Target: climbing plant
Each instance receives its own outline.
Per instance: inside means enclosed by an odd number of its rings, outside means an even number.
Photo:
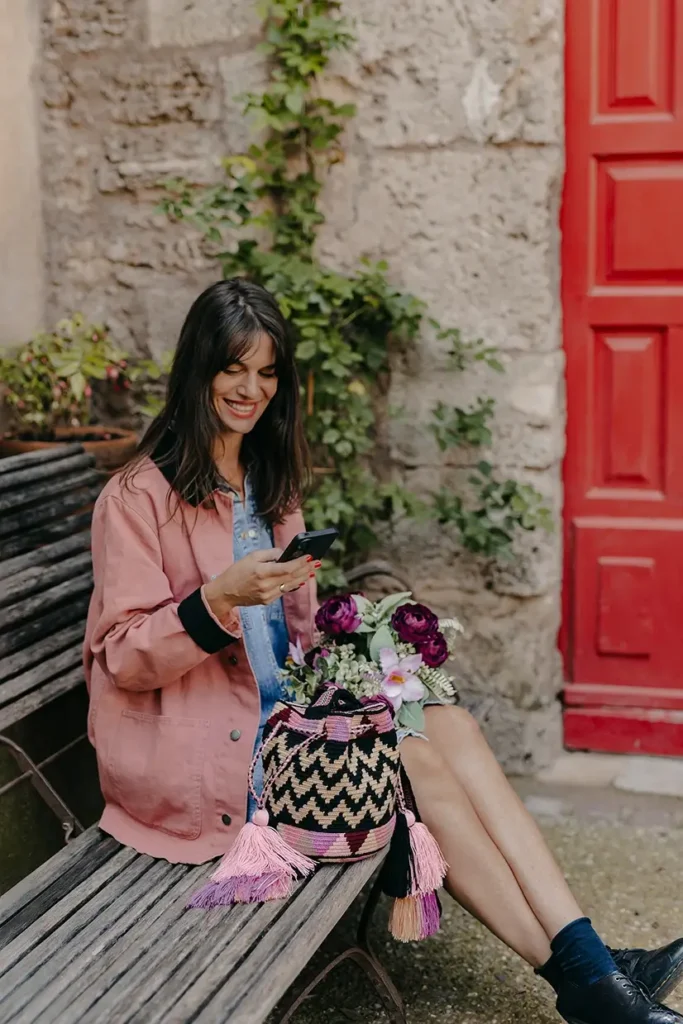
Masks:
[[[260,6],[266,38],[261,48],[269,59],[270,77],[264,92],[243,95],[244,113],[251,118],[258,141],[245,153],[224,159],[225,180],[213,187],[197,187],[179,178],[166,181],[162,209],[173,219],[190,221],[200,228],[226,276],[245,275],[274,293],[295,334],[297,360],[303,384],[306,427],[315,465],[314,485],[305,510],[310,528],[336,525],[342,534],[326,577],[328,585],[342,585],[344,570],[368,552],[376,540],[377,525],[397,515],[431,515],[455,525],[466,548],[488,555],[498,555],[510,549],[515,528],[532,529],[545,523],[537,493],[512,481],[498,482],[490,469],[469,494],[450,501],[442,494],[425,501],[410,494],[379,471],[372,458],[378,436],[378,404],[388,387],[390,349],[410,345],[429,324],[440,340],[450,342],[453,372],[463,371],[472,361],[482,361],[493,369],[502,369],[494,350],[481,341],[465,342],[458,331],[428,318],[425,303],[391,285],[387,263],[362,261],[355,272],[342,274],[318,261],[314,249],[317,229],[325,221],[318,202],[326,171],[343,158],[340,137],[356,107],[324,98],[320,79],[333,53],[353,46],[353,36],[336,0],[266,0]],[[487,445],[491,439],[488,421],[493,414],[493,400],[481,398],[471,410],[437,408],[433,430],[442,449],[452,445]]]

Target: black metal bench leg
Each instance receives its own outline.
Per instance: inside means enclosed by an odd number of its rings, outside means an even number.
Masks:
[[[338,955],[309,983],[289,1007],[279,1024],[287,1024],[304,1002],[325,978],[343,962],[350,960],[362,968],[383,999],[392,1024],[406,1024],[407,1020],[403,1000],[387,971],[376,956],[369,945],[368,934],[371,921],[381,895],[381,887],[378,877],[372,888],[362,913],[357,936],[357,944]]]
[[[68,843],[74,832],[84,832],[83,826],[49,782],[40,768],[19,745],[5,736],[0,734],[0,743],[8,747],[18,764],[20,769],[24,773],[23,777],[28,777],[37,791],[60,820],[65,834],[65,842]],[[9,785],[14,785],[18,780],[14,780]]]

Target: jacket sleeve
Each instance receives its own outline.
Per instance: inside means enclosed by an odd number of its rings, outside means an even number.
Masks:
[[[224,624],[212,614],[200,586],[179,603],[174,600],[169,581],[164,572],[158,533],[137,511],[115,496],[108,496],[96,508],[92,525],[92,542],[95,589],[93,602],[98,611],[92,627],[90,643],[91,654],[118,688],[141,691],[157,689],[175,682],[183,675],[240,637],[240,620],[237,612]]]

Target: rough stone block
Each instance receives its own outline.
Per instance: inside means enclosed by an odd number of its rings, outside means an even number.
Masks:
[[[266,87],[268,79],[268,71],[266,61],[252,50],[246,53],[220,58],[219,69],[223,84],[223,126],[226,145],[226,153],[234,154],[243,152],[253,143],[264,137],[255,133],[248,118],[243,113],[243,103],[238,97],[248,92],[261,93]]]
[[[213,125],[220,121],[221,111],[220,81],[216,61],[212,58],[189,53],[173,59],[130,59],[101,69],[98,78],[100,107],[104,125],[108,122],[131,125],[150,125],[193,122],[206,125]],[[79,74],[88,79],[93,78],[90,69],[79,69]],[[88,83],[83,81],[84,92]]]
[[[150,43],[153,47],[168,46],[190,47],[202,44],[233,41],[241,36],[258,33],[261,26],[256,4],[250,0],[183,0],[148,0],[148,26]]]
[[[459,326],[466,337],[481,337],[498,348],[540,351],[557,349],[558,259],[558,199],[563,165],[559,150],[498,150],[493,149],[377,154],[369,158],[352,186],[353,202],[345,204],[340,217],[334,205],[326,202],[327,223],[321,233],[319,253],[339,265],[352,266],[362,254],[389,260],[393,281],[429,302],[430,311],[446,325]],[[343,165],[334,169],[331,177],[349,174]]]
[[[438,0],[386,4],[381,0],[346,0],[345,9],[355,23],[358,40],[352,52],[339,56],[331,65],[331,75],[354,90],[360,112],[354,131],[374,145],[395,148],[408,145],[444,146],[458,139],[505,142],[518,139],[537,143],[560,142],[563,123],[562,88],[562,8],[557,2],[530,4],[525,0],[495,5],[474,0],[461,5]]]
[[[43,38],[47,49],[87,53],[99,50],[123,47],[140,41],[144,0],[46,0],[43,4]]]

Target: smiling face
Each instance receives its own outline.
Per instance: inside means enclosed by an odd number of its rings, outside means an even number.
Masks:
[[[226,433],[247,434],[253,429],[277,391],[276,358],[274,345],[270,336],[264,332],[256,336],[253,344],[237,363],[232,364],[214,378],[212,385],[212,396],[214,407]]]

